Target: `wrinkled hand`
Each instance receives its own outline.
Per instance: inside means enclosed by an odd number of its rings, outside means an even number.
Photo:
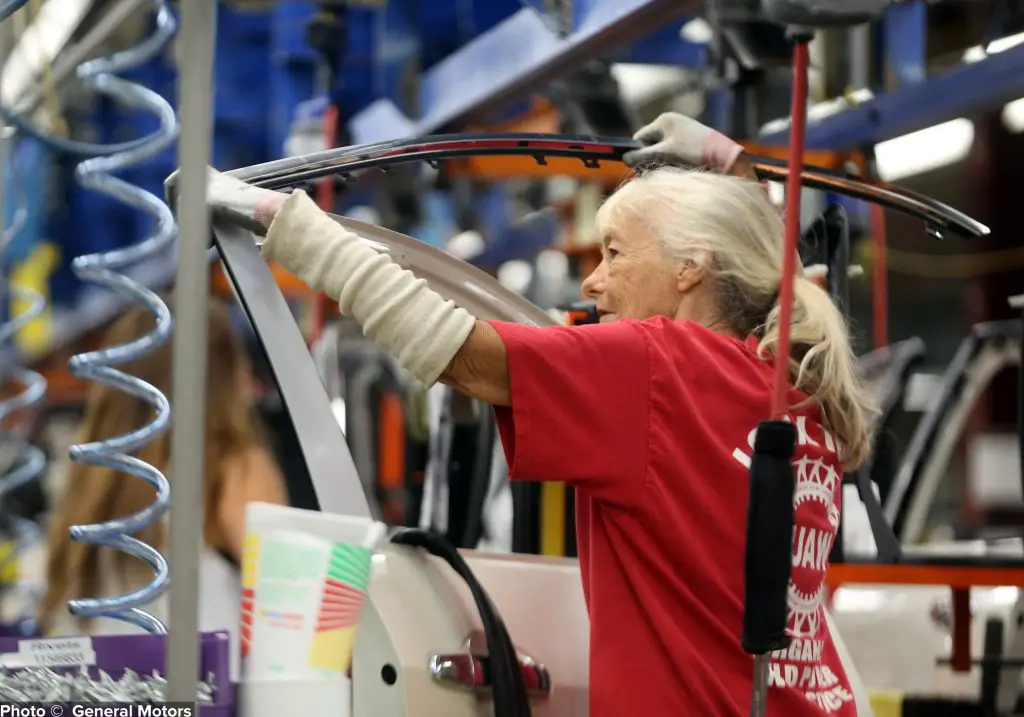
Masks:
[[[213,218],[219,218],[244,227],[260,236],[265,236],[272,220],[286,200],[288,196],[272,190],[256,187],[209,167],[207,171],[207,202]],[[180,169],[176,169],[164,182],[165,198],[172,211],[177,213],[177,205],[180,191]]]
[[[627,153],[623,156],[624,163],[633,168],[643,165],[667,164],[676,166],[707,167],[723,173],[729,173],[743,151],[743,147],[721,133],[706,126],[694,119],[677,113],[663,113],[651,123],[640,129],[633,138],[646,146]]]

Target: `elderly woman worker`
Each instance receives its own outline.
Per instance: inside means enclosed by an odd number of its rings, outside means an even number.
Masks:
[[[427,385],[439,381],[494,405],[513,480],[568,481],[578,489],[578,534],[581,573],[591,621],[590,714],[595,717],[747,714],[752,660],[740,647],[747,484],[753,429],[769,412],[773,349],[779,337],[777,296],[783,253],[783,229],[778,213],[757,183],[731,174],[750,174],[739,145],[691,120],[670,114],[638,134],[652,146],[627,159],[635,163],[663,156],[691,165],[709,165],[723,174],[662,168],[642,174],[619,189],[597,213],[604,262],[584,283],[584,293],[596,300],[602,323],[584,327],[534,327],[477,320],[327,217],[300,191],[287,197],[212,173],[209,200],[213,211],[266,235],[261,252],[340,302],[340,308]],[[794,646],[772,659],[768,710],[774,716],[857,714],[847,675],[829,633],[822,601],[827,558],[838,526],[841,472],[863,460],[869,444],[868,422],[843,319],[823,290],[801,276],[797,280],[792,335],[795,346],[789,402],[800,440],[795,460],[798,483],[789,626]]]

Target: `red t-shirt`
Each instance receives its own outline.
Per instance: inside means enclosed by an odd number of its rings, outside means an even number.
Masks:
[[[757,343],[728,338],[695,324],[658,319],[576,327],[531,327],[493,321],[508,350],[512,407],[495,409],[512,480],[565,481],[577,488],[577,534],[582,580],[591,621],[590,716],[596,717],[705,715],[715,717],[749,714],[753,659],[741,649],[748,472],[754,428],[769,416],[772,368],[753,353]],[[839,524],[841,473],[835,440],[819,424],[812,409],[794,409],[789,416],[799,431],[794,465],[797,489],[789,626],[792,648],[771,658],[768,715],[782,717],[856,714],[853,696],[824,619],[823,594],[827,559]],[[793,390],[790,406],[805,397]]]

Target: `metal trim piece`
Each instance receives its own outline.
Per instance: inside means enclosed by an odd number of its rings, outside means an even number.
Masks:
[[[587,166],[597,167],[602,162],[621,162],[625,153],[641,146],[632,139],[526,133],[502,133],[498,134],[452,134],[334,149],[238,169],[229,174],[257,186],[281,189],[328,176],[347,176],[371,169],[381,169],[412,162],[434,162],[472,156],[531,156],[541,163],[548,157],[577,157]],[[805,166],[802,170],[802,184],[807,187],[875,203],[922,220],[933,233],[949,231],[968,237],[987,236],[990,232],[988,227],[957,210],[933,199],[886,183],[871,182],[817,167]],[[755,169],[762,180],[785,181],[791,171],[785,162],[759,157],[750,157]]]

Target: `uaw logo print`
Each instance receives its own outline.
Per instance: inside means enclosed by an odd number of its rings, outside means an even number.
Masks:
[[[793,461],[795,477],[795,524],[792,562],[793,570],[788,592],[789,634],[795,638],[816,638],[821,628],[822,612],[821,608],[825,585],[824,581],[828,558],[840,520],[840,511],[836,501],[836,492],[841,484],[841,475],[823,459],[804,457]]]

